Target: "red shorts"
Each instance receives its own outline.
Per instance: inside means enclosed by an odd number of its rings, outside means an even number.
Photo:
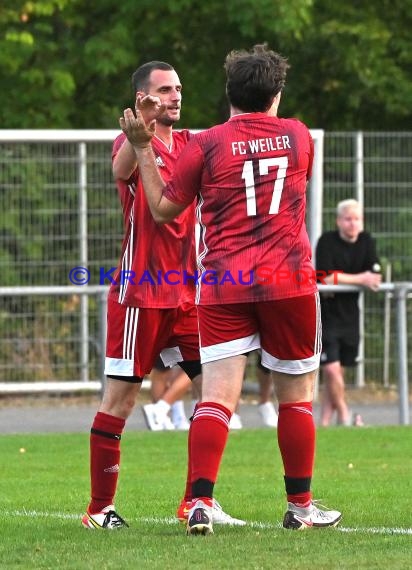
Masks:
[[[160,355],[165,366],[172,366],[181,361],[200,361],[199,344],[199,338],[197,312],[196,306],[192,304],[178,307],[177,313],[172,332],[167,342],[166,348],[162,349]]]
[[[201,362],[205,363],[245,353],[257,349],[261,349],[263,366],[275,371],[290,374],[301,374],[318,369],[321,350],[321,329],[319,295],[315,294],[273,301],[219,305],[198,305]]]
[[[131,307],[120,304],[109,298],[107,313],[107,334],[105,372],[107,376],[136,377],[142,378],[151,371],[157,357],[164,349],[168,349],[166,365],[173,365],[180,361],[187,360],[199,360],[199,344],[196,307],[192,305],[173,309],[154,309]]]

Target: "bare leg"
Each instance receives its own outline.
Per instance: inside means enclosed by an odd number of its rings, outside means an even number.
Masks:
[[[212,401],[223,405],[233,413],[237,406],[240,397],[246,363],[246,357],[242,355],[223,359],[213,362],[207,363],[203,365],[203,373],[202,402]]]
[[[150,376],[152,383],[151,393],[153,402],[157,402],[161,399],[172,405],[175,401],[180,399],[187,392],[191,385],[191,381],[186,374],[179,366],[177,366],[164,370],[160,370],[155,368],[151,371]]]
[[[272,400],[274,389],[273,379],[270,373],[269,374],[265,372],[259,367],[257,367],[256,372],[257,379],[259,384],[259,404],[263,404]]]
[[[117,380],[107,379],[103,398],[100,406],[99,411],[110,415],[125,419],[129,417],[135,405],[137,397],[140,391],[141,383],[133,383]]]
[[[298,375],[293,375],[275,372],[273,370],[272,374],[275,384],[275,388],[276,396],[280,404],[304,402],[312,402],[313,400],[314,387],[317,371],[307,373]]]
[[[330,401],[331,406],[337,411],[337,418],[338,424],[347,425],[350,417],[348,407],[345,400],[344,370],[339,361],[335,362],[323,365],[323,368],[325,381],[327,388],[326,392]]]
[[[150,390],[151,398],[152,402],[154,403],[161,399],[166,391],[168,387],[171,375],[169,368],[163,369],[153,368],[150,374],[151,386]]]
[[[143,406],[143,411],[148,428],[154,431],[180,429],[185,430],[190,428],[185,414],[183,401],[181,399],[191,386],[190,378],[187,375],[179,366],[176,366],[165,370],[154,369],[151,374],[152,384],[160,383],[161,387],[165,387],[164,391],[157,390],[157,397],[155,403]],[[168,415],[171,410],[171,417]]]
[[[276,428],[277,427],[278,419],[278,415],[272,400],[273,399],[274,383],[273,378],[270,373],[263,370],[258,365],[256,374],[259,385],[259,393],[260,397],[259,399],[258,410],[264,426]]]
[[[162,399],[171,405],[176,401],[181,399],[187,392],[191,386],[191,380],[183,370],[177,365],[176,368],[172,368],[169,372],[170,377],[169,386],[163,394]]]
[[[326,427],[330,425],[335,409],[332,403],[331,396],[329,388],[329,385],[326,380],[326,374],[323,373],[322,376],[324,380],[323,385],[321,407],[321,413],[320,422],[321,426]]]

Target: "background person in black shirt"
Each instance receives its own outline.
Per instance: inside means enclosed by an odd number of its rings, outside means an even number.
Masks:
[[[325,384],[321,409],[321,426],[329,425],[335,410],[337,414],[337,424],[350,425],[350,416],[345,397],[344,367],[356,365],[359,343],[359,312],[358,301],[359,293],[322,293],[321,298],[323,345],[321,359],[321,367]],[[361,206],[356,200],[348,199],[339,203],[337,207],[337,230],[326,232],[319,239],[316,250],[316,269],[329,273],[333,271],[342,271],[342,273],[329,275],[322,281],[327,284],[341,284],[360,285],[377,292],[381,282],[380,267],[374,240],[369,233],[363,231],[363,218]]]

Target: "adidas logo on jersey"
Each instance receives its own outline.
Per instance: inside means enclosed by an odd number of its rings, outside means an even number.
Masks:
[[[164,167],[165,165],[161,157],[162,156],[157,156],[155,160],[157,166],[160,167]]]

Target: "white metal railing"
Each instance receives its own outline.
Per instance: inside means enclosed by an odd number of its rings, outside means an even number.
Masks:
[[[108,287],[101,285],[86,285],[84,286],[49,286],[27,287],[0,287],[0,296],[50,296],[67,295],[96,296],[98,302],[99,326],[98,343],[100,347],[99,373],[100,381],[91,383],[89,381],[77,382],[40,383],[43,389],[65,385],[69,390],[80,389],[101,389],[104,381],[104,369],[106,334],[106,319]],[[407,320],[407,300],[412,290],[412,282],[401,282],[397,283],[382,283],[378,291],[392,294],[396,304],[397,340],[398,383],[399,423],[405,425],[410,424],[408,378],[408,343]],[[348,292],[363,290],[359,287],[348,285],[319,285],[319,291]],[[22,385],[19,383],[0,383],[0,393],[22,392]]]

